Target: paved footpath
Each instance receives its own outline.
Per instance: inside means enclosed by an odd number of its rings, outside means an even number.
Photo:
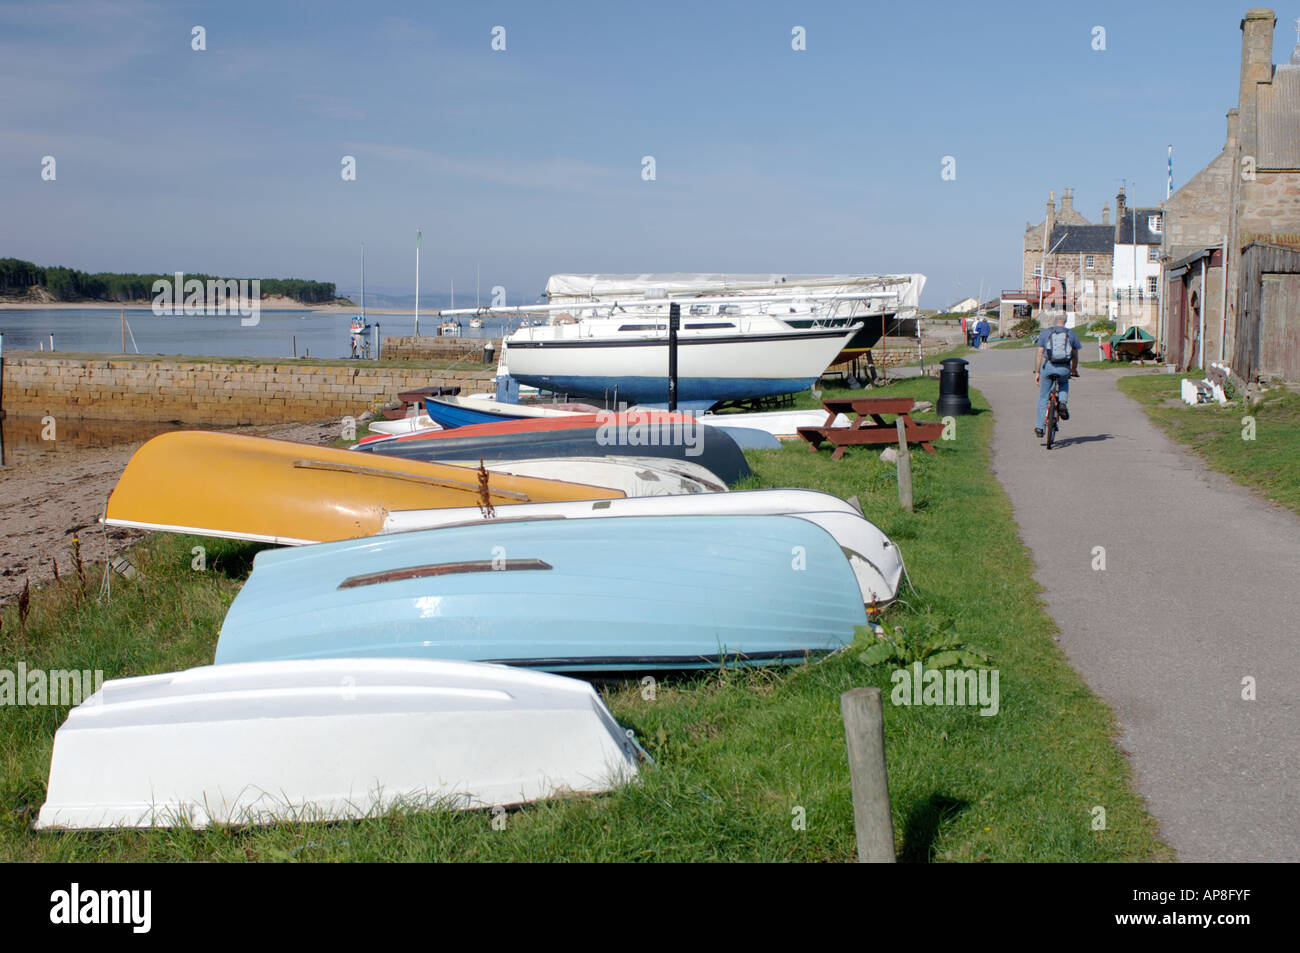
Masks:
[[[1036,387],[1032,378],[1033,350],[1010,349],[971,354],[971,385],[982,391],[994,409],[993,468],[1013,504],[1022,540],[1032,552],[1050,613],[1061,629],[1060,644],[1090,687],[1112,707],[1121,723],[1120,745],[1131,757],[1136,783],[1165,839],[1184,861],[1300,861],[1300,518],[1237,486],[1170,441],[1116,385],[1118,372],[1086,369],[1071,383],[1070,416],[1050,453],[1032,433]],[[1255,679],[1257,701],[1242,700],[1244,677]],[[1105,571],[1093,570],[1094,547],[1105,549]]]

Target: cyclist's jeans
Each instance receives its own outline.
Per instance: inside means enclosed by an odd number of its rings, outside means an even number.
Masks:
[[[1060,379],[1060,384],[1058,395],[1058,402],[1068,404],[1068,397],[1070,377],[1069,365],[1061,366],[1050,364],[1045,364],[1041,371],[1040,380],[1040,394],[1037,406],[1036,428],[1043,428],[1046,416],[1050,391],[1053,378]]]

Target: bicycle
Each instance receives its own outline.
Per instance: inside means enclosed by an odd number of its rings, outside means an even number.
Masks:
[[[1044,422],[1044,428],[1046,440],[1045,448],[1051,450],[1059,422],[1058,394],[1060,385],[1060,379],[1054,375],[1048,399],[1048,405]]]

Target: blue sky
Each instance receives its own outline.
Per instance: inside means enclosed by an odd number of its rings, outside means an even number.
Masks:
[[[1176,188],[1218,153],[1238,85],[1242,3],[1170,2],[690,3],[179,3],[77,2],[0,3],[0,254],[91,270],[176,271],[321,279],[356,288],[358,244],[366,241],[367,287],[399,294],[413,291],[415,227],[423,227],[422,294],[455,286],[472,300],[477,263],[484,287],[504,285],[512,302],[536,297],[549,273],[670,271],[925,272],[930,280],[924,303],[936,308],[979,289],[1017,286],[1023,225],[1041,218],[1048,190],[1074,186],[1077,208],[1094,223],[1124,178],[1144,205],[1164,198],[1166,147],[1173,144]],[[1275,62],[1290,57],[1298,7],[1276,9]],[[342,156],[357,157],[357,181],[340,179]],[[56,182],[39,177],[44,155],[57,158]],[[205,27],[207,51],[191,50],[192,26]],[[795,25],[806,28],[807,50],[790,49]],[[943,156],[956,158],[956,180],[941,179]],[[645,155],[656,158],[656,181],[640,177]],[[506,28],[506,51],[489,48],[497,25]],[[1105,27],[1106,50],[1092,50],[1093,27]]]

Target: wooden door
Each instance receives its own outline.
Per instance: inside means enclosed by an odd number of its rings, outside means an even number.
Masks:
[[[1300,380],[1300,274],[1263,274],[1262,279],[1259,334],[1258,373],[1262,376],[1274,375],[1290,381]]]

